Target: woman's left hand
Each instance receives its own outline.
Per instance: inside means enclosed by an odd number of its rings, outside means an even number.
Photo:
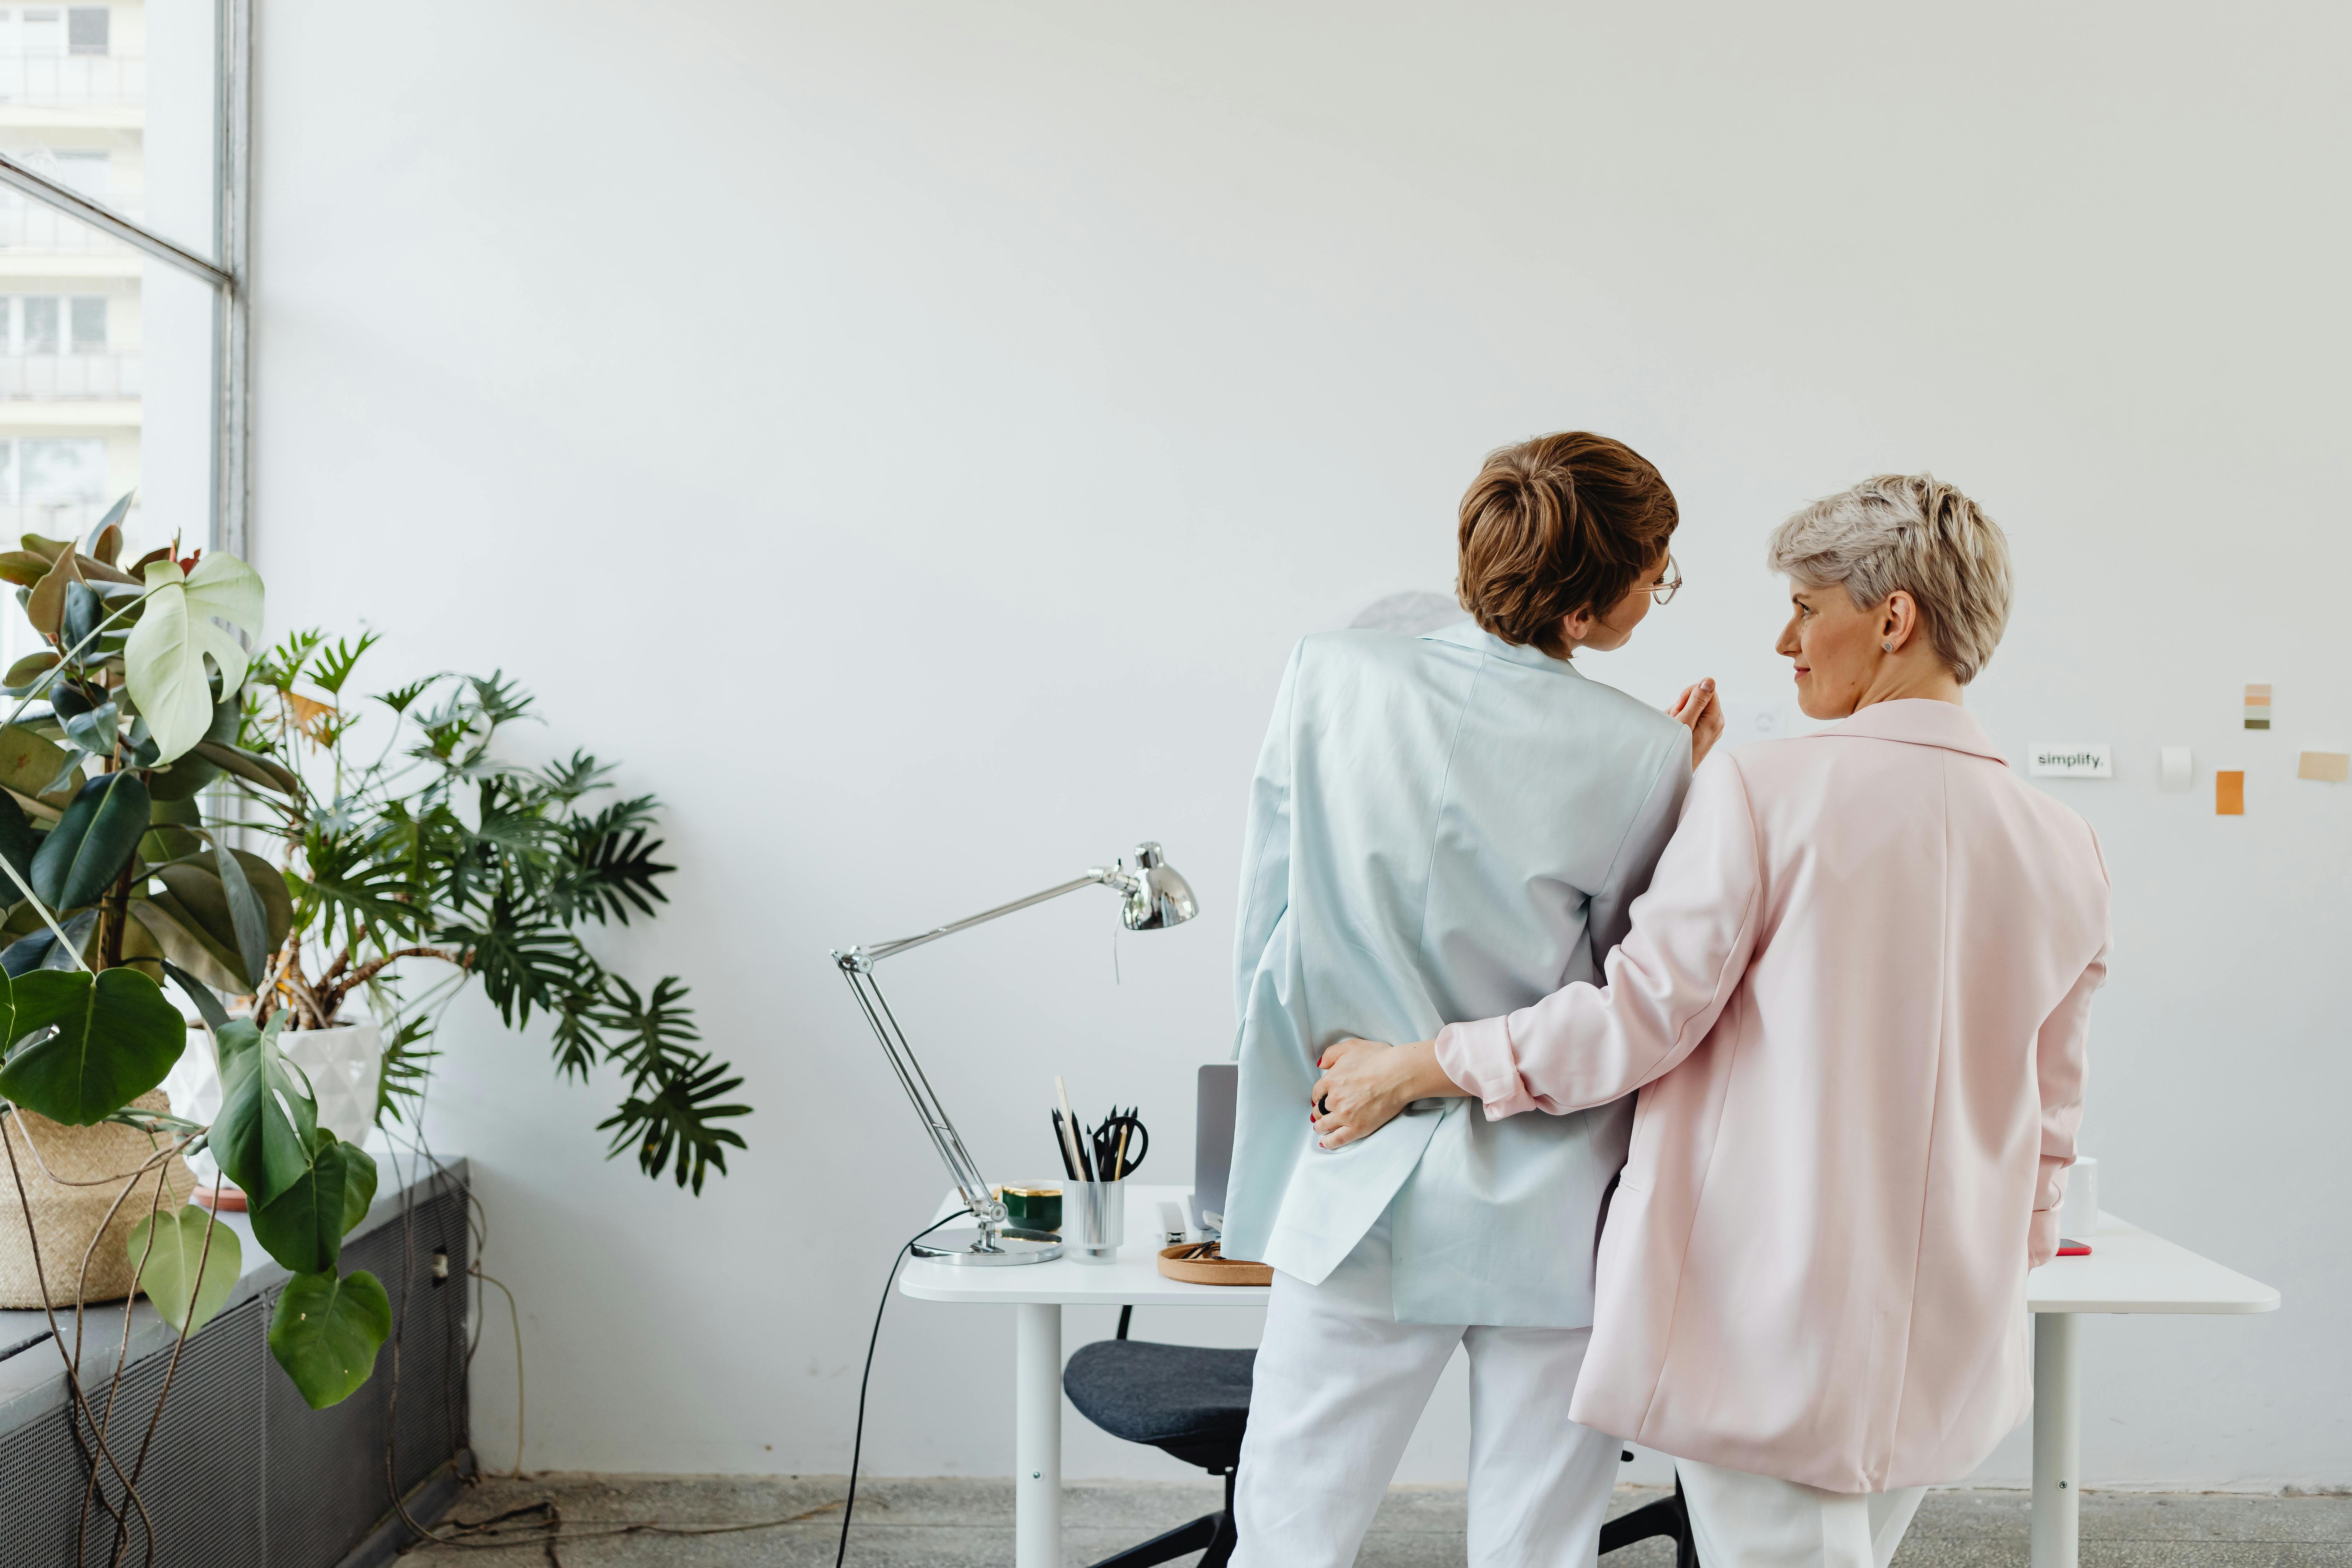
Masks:
[[[1332,1150],[1371,1134],[1418,1099],[1464,1094],[1436,1065],[1433,1040],[1400,1047],[1351,1038],[1328,1048],[1318,1062],[1323,1070],[1311,1093],[1310,1116],[1320,1147]]]

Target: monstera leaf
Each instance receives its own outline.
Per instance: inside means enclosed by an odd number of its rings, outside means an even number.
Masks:
[[[224,1097],[211,1131],[212,1150],[226,1175],[247,1194],[250,1205],[264,1207],[311,1172],[313,1142],[317,1133],[315,1100],[299,1070],[280,1055],[275,1038],[285,1014],[279,1013],[264,1030],[240,1019],[216,1030]]]
[[[338,1279],[331,1270],[298,1276],[288,1282],[279,1297],[268,1336],[271,1352],[312,1409],[322,1409],[341,1402],[364,1384],[393,1323],[389,1296],[374,1276],[362,1269]]]
[[[241,1244],[236,1232],[198,1207],[185,1206],[159,1215],[152,1222],[143,1217],[129,1237],[128,1255],[136,1268],[144,1256],[136,1286],[149,1296],[161,1316],[176,1332],[184,1327],[191,1335],[217,1312],[242,1273]]]
[[[20,1042],[0,1068],[0,1094],[64,1124],[92,1125],[161,1084],[186,1046],[185,1021],[152,978],[135,968],[121,967],[98,973],[43,969],[17,977],[9,985],[13,1016],[5,1037]]]
[[[215,700],[206,659],[218,669],[222,694],[234,692],[244,679],[249,659],[241,634],[257,642],[261,633],[264,593],[260,577],[234,556],[214,553],[185,574],[169,559],[150,562],[144,569],[149,597],[124,648],[125,676],[131,697],[150,725],[161,763],[172,763],[203,741],[213,721]]]
[[[277,1262],[297,1275],[332,1270],[339,1257],[351,1184],[352,1155],[368,1158],[325,1129],[314,1129],[309,1142],[307,1169],[288,1187],[250,1213],[255,1237]],[[365,1184],[372,1198],[373,1172],[372,1160]]]

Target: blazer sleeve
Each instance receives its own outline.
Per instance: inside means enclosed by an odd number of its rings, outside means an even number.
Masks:
[[[1291,830],[1291,730],[1296,690],[1305,644],[1297,644],[1285,670],[1251,788],[1247,810],[1241,890],[1237,909],[1234,969],[1237,1032],[1245,1013],[1255,973],[1287,904]]]
[[[1448,1026],[1435,1037],[1437,1062],[1457,1085],[1482,1101],[1489,1121],[1536,1109],[1559,1115],[1614,1101],[1673,1068],[1706,1037],[1746,971],[1756,942],[1763,901],[1761,864],[1751,807],[1735,759],[1720,751],[1696,773],[1679,826],[1658,862],[1648,890],[1633,905],[1630,931],[1605,961],[1602,985],[1578,982],[1508,1016]]]
[[[2029,1267],[2038,1268],[2055,1257],[2060,1237],[2059,1224],[2070,1168],[2077,1154],[2077,1136],[2084,1111],[2091,999],[2106,979],[2113,942],[2110,929],[2095,956],[2038,1030],[2036,1043],[2036,1074],[2041,1110],[2040,1160],[2029,1237]],[[2093,834],[2092,850],[2098,866],[2103,900],[2107,895],[2105,858]]]
[[[1609,952],[1625,940],[1631,927],[1633,903],[1649,888],[1662,855],[1675,830],[1691,784],[1690,750],[1686,735],[1676,744],[1668,746],[1646,795],[1627,831],[1601,889],[1591,894],[1587,913],[1586,934],[1592,961],[1592,973],[1601,973]]]

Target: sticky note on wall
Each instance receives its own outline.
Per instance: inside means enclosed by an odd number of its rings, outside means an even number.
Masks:
[[[2305,751],[2300,753],[2296,776],[2300,779],[2336,783],[2343,783],[2352,778],[2352,753],[2318,751]]]
[[[2243,790],[2244,775],[2243,771],[2216,771],[2216,815],[2244,816]]]
[[[2249,730],[2269,730],[2272,726],[2272,686],[2268,683],[2250,683],[2245,687],[2243,727]]]
[[[2169,793],[2185,793],[2190,788],[2192,778],[2192,752],[2190,747],[2168,747],[2159,748],[2159,771],[2160,789]]]

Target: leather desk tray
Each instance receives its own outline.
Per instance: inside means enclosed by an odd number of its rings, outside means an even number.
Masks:
[[[1224,1258],[1216,1242],[1176,1245],[1161,1248],[1157,1257],[1157,1268],[1163,1276],[1181,1281],[1215,1286],[1270,1286],[1273,1269],[1263,1262]]]

